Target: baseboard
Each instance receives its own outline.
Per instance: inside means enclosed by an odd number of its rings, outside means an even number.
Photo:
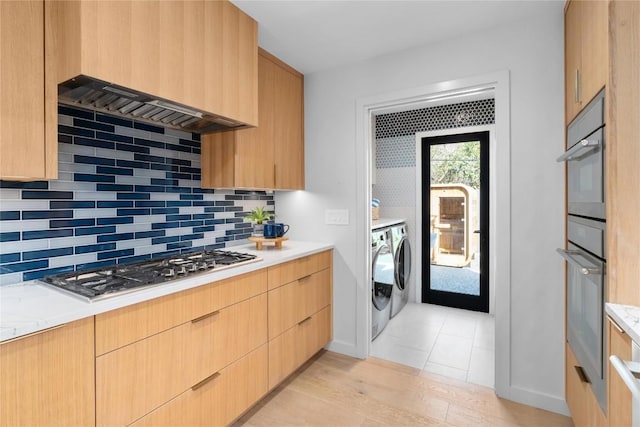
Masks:
[[[325,348],[328,350],[345,355],[353,357],[362,359],[362,357],[359,357],[357,349],[352,343],[342,341],[332,340]]]
[[[496,393],[499,397],[519,403],[567,416],[571,416],[565,400],[561,397],[537,392],[519,387],[511,386],[510,385],[503,395],[496,390]]]

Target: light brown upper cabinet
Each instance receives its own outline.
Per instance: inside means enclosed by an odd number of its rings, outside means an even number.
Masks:
[[[565,101],[566,123],[570,123],[573,119],[606,84],[608,72],[608,1],[602,0],[572,0],[567,5],[565,11]]]
[[[45,120],[45,69],[44,46],[44,3],[40,1],[1,1],[0,6],[0,50],[2,57],[0,64],[0,179],[29,180],[57,178],[57,115],[53,122]],[[56,102],[52,108],[58,107]]]
[[[259,124],[257,128],[240,130],[202,136],[202,185],[206,188],[235,188],[295,190],[304,188],[303,75],[260,48],[258,56],[258,86]]]
[[[257,23],[228,1],[200,1],[80,1],[46,2],[45,13],[48,58],[52,61],[51,69],[57,84],[82,74],[114,84],[143,92],[251,125],[257,125]]]

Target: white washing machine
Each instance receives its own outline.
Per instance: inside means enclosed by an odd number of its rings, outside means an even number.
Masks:
[[[375,339],[382,331],[390,319],[391,299],[395,280],[394,261],[391,243],[391,233],[388,227],[383,229],[377,229],[372,231],[372,280],[371,284],[372,298],[372,307],[371,312],[372,322],[372,329],[371,340]]]
[[[409,278],[411,271],[411,248],[407,233],[407,226],[404,222],[390,227],[392,242],[392,249],[394,260],[394,272],[395,276],[391,302],[391,310],[390,317],[397,315],[408,302],[409,294]]]

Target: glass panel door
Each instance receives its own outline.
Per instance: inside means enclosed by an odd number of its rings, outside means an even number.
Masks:
[[[483,258],[488,252],[488,207],[487,191],[488,187],[488,132],[475,133],[426,138],[422,139],[423,166],[423,233],[430,233],[423,237],[423,284],[423,302],[488,312],[488,264]],[[424,248],[426,241],[429,246]]]

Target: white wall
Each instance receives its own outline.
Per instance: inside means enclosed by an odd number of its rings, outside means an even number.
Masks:
[[[276,193],[279,219],[291,224],[290,238],[331,242],[336,246],[334,262],[334,339],[331,349],[354,355],[358,341],[368,337],[357,337],[356,288],[366,286],[361,275],[365,252],[356,248],[357,236],[368,228],[365,218],[355,218],[358,180],[356,165],[363,154],[356,151],[356,99],[501,70],[509,70],[511,86],[511,273],[510,290],[511,332],[510,398],[548,409],[565,412],[563,375],[564,311],[563,267],[554,249],[563,245],[563,166],[554,162],[563,147],[563,30],[562,5],[560,1],[557,13],[552,16],[536,17],[480,33],[305,76],[305,135],[307,192]],[[324,209],[345,208],[350,211],[350,223],[346,226],[324,225]]]

